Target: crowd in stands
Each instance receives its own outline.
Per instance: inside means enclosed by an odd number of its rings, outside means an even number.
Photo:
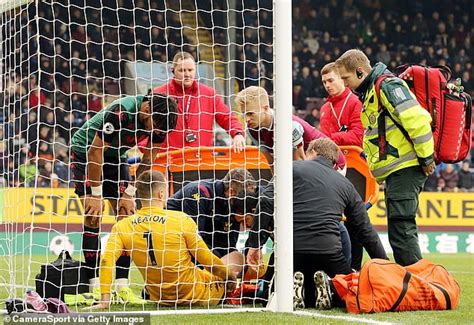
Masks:
[[[4,40],[4,48],[19,49],[8,57],[0,117],[0,179],[5,185],[14,186],[24,183],[30,186],[68,186],[70,177],[68,144],[72,134],[93,114],[102,108],[104,94],[121,94],[123,85],[123,62],[128,61],[170,61],[177,49],[197,53],[183,32],[181,19],[177,11],[169,10],[162,1],[135,0],[71,0],[69,6],[64,6],[60,1],[38,2],[38,12],[34,3],[23,9],[11,26],[9,35],[18,35]],[[296,113],[314,126],[319,127],[319,110],[326,96],[320,77],[320,69],[350,47],[358,47],[364,50],[372,62],[381,61],[392,69],[401,64],[409,62],[431,65],[445,64],[451,67],[455,78],[461,78],[464,89],[474,95],[473,63],[474,53],[472,42],[474,27],[471,23],[474,11],[474,3],[468,0],[406,1],[386,1],[348,0],[344,1],[294,0],[293,8],[293,102]],[[231,15],[225,1],[196,1],[204,23],[215,28],[210,29],[216,41],[221,44],[228,42],[227,25],[232,22],[246,28],[236,28],[236,63],[235,72],[241,89],[253,85],[263,86],[271,95],[273,71],[272,1],[245,1],[237,6],[242,14]],[[472,173],[468,174],[469,167],[474,168],[474,154],[466,164],[441,169],[429,181],[425,190],[443,191],[472,189]]]
[[[405,63],[414,63],[428,65],[446,65],[450,67],[454,78],[460,78],[465,91],[474,97],[474,48],[472,43],[474,35],[474,26],[470,22],[474,15],[474,3],[470,1],[400,1],[396,3],[392,1],[334,1],[301,0],[293,2],[293,102],[295,113],[316,127],[319,126],[319,111],[326,95],[320,76],[320,70],[326,64],[335,60],[345,51],[354,47],[362,48],[372,63],[383,62],[392,70]],[[456,191],[474,186],[465,180],[470,178],[469,169],[474,167],[474,142],[467,164],[459,164],[439,170],[427,183],[440,184],[435,186],[428,184],[424,190],[445,191]]]
[[[448,65],[452,70],[454,78],[460,78],[466,90],[474,94],[473,64],[474,52],[472,41],[474,34],[474,26],[469,22],[473,19],[474,5],[471,1],[400,1],[395,4],[393,1],[328,1],[301,0],[294,1],[293,18],[293,67],[295,96],[299,101],[294,102],[296,110],[305,110],[308,97],[326,97],[321,81],[319,71],[324,65],[335,60],[348,49],[355,47],[363,49],[372,63],[383,62],[392,70],[404,63],[419,63],[427,65]]]
[[[164,3],[141,0],[136,1],[126,0],[118,2],[114,0],[94,1],[72,0],[67,7],[58,1],[38,3],[38,11],[35,4],[24,7],[11,25],[5,26],[13,36],[15,31],[19,36],[5,40],[6,48],[15,48],[19,51],[11,53],[5,67],[9,72],[5,79],[5,92],[0,96],[4,105],[0,110],[0,147],[2,182],[7,186],[17,186],[21,184],[40,187],[68,187],[70,178],[68,145],[72,135],[86,120],[102,108],[104,95],[121,95],[124,77],[124,61],[166,61],[179,50],[195,51],[187,46],[190,42],[180,30],[179,15],[174,11],[165,9]],[[37,26],[35,15],[39,17]]]
[[[474,191],[474,174],[470,170],[470,164],[468,160],[466,160],[460,164],[455,165],[451,164],[442,164],[438,166],[434,174],[430,175],[423,190],[433,192],[470,192]]]

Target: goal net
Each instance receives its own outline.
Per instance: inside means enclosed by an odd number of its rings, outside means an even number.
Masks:
[[[246,133],[246,120],[235,102],[237,93],[246,87],[259,86],[269,93],[271,107],[275,106],[273,5],[271,1],[204,1],[101,0],[43,1],[10,0],[0,3],[1,110],[0,119],[1,176],[0,181],[0,301],[24,297],[29,287],[45,296],[54,291],[63,300],[65,295],[83,295],[87,290],[96,298],[90,278],[97,277],[100,257],[95,255],[97,274],[83,253],[93,253],[89,237],[96,236],[103,255],[116,217],[113,202],[125,188],[128,174],[141,173],[140,164],[165,174],[171,198],[186,185],[199,181],[199,189],[207,182],[214,184],[210,193],[180,198],[182,208],[192,199],[199,209],[193,217],[199,234],[213,252],[219,249],[246,253],[245,243],[252,226],[247,219],[240,224],[231,202],[242,202],[244,211],[249,204],[247,188],[240,193],[226,191],[221,198],[214,181],[223,179],[230,169],[245,168],[251,173],[259,188],[254,196],[272,181],[272,171],[261,149],[274,150],[259,137],[250,140]],[[215,265],[202,265],[192,248],[182,247],[177,251],[165,247],[166,239],[149,232],[139,235],[136,230],[121,234],[124,255],[133,255],[128,282],[133,294],[139,297],[150,279],[172,279],[178,302],[155,293],[151,297],[154,302],[131,307],[117,291],[126,286],[111,285],[113,300],[109,310],[154,310],[166,306],[175,309],[194,307],[196,301],[207,302],[192,283],[181,283],[180,272],[184,272],[186,265],[165,268],[167,256],[192,254],[188,263],[196,263],[194,281],[209,284],[195,274],[215,269]],[[261,244],[264,264],[252,273],[244,258],[243,275],[236,280],[238,290],[220,295],[215,304],[202,303],[206,308],[261,307],[267,304],[267,296],[263,293],[273,279],[265,270],[273,270],[275,265],[269,259],[275,245],[271,239]],[[177,142],[165,139],[166,146],[150,163],[143,157],[155,128],[154,117],[151,131],[142,119],[141,110],[158,86],[160,92],[173,98],[178,107]],[[105,207],[98,232],[84,227],[84,202],[78,197],[78,188],[87,194],[92,186],[96,190],[101,186]],[[196,77],[189,90],[185,83],[192,80],[184,63],[179,67],[173,59],[181,50],[190,53],[195,60]],[[50,267],[64,249],[80,264],[65,259]],[[232,146],[239,137],[245,137],[245,148],[237,154]],[[99,148],[101,153],[100,165],[90,156],[90,148]],[[114,260],[113,279],[127,267]],[[207,220],[205,229],[198,223],[198,214],[205,210],[200,204],[210,206],[200,220]],[[91,301],[79,300],[69,306],[78,311]],[[95,182],[91,167],[99,165],[99,180]],[[168,283],[154,283],[160,293]],[[210,201],[200,200],[199,195],[208,195]],[[112,115],[121,120],[115,124],[110,121]],[[146,245],[142,247],[135,239],[140,238]],[[256,231],[271,233],[271,229],[260,229]],[[144,265],[139,263],[140,256],[145,258]],[[166,278],[164,272],[176,273]],[[286,262],[291,264],[291,254]]]

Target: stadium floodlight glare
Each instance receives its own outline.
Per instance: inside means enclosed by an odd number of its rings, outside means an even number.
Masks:
[[[0,304],[11,298],[24,298],[26,289],[35,287],[35,277],[43,265],[54,261],[58,252],[67,249],[75,260],[83,260],[82,241],[84,208],[74,192],[71,139],[77,130],[100,110],[122,96],[146,95],[148,91],[173,79],[172,64],[173,55],[180,49],[196,55],[198,81],[213,88],[244,124],[245,120],[234,100],[238,91],[252,85],[262,86],[268,91],[275,114],[274,178],[268,168],[260,171],[261,164],[245,164],[260,184],[275,183],[274,239],[264,245],[265,263],[271,250],[275,250],[275,276],[272,282],[274,291],[266,308],[262,308],[255,291],[247,297],[237,296],[232,300],[245,303],[232,306],[222,303],[209,307],[191,308],[189,304],[184,306],[159,307],[151,313],[219,313],[266,310],[288,312],[293,311],[293,217],[292,164],[291,122],[292,104],[291,0],[258,1],[230,0],[226,1],[168,0],[107,1],[51,0],[46,1],[0,0],[0,97],[3,113],[0,117],[0,146],[3,168],[0,183],[0,284]],[[170,165],[164,167],[176,190],[189,180],[224,177],[220,152],[213,160],[199,163],[199,152],[185,170],[172,174]],[[114,221],[111,209],[105,208],[100,230],[101,244],[103,251]],[[130,287],[137,295],[145,284],[137,267],[131,263]],[[136,307],[131,310],[124,305],[110,307],[110,311],[149,311],[151,307]],[[229,145],[231,140],[216,123],[213,133]],[[141,154],[139,148],[132,148],[127,153],[132,166]],[[241,231],[237,248],[243,252],[248,232]],[[227,151],[229,168],[233,167],[231,147]],[[264,154],[256,153],[258,159],[264,160]],[[72,306],[73,310],[81,311],[81,306]],[[252,278],[250,283],[257,284],[259,279]],[[113,132],[114,126],[102,130]],[[147,243],[154,243],[149,236]]]

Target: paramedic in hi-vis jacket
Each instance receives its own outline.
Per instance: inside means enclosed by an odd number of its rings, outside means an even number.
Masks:
[[[385,181],[385,200],[387,212],[388,233],[390,244],[393,250],[395,261],[403,266],[413,264],[422,258],[418,242],[416,219],[416,213],[419,202],[419,195],[428,176],[433,173],[435,168],[434,155],[434,143],[430,125],[431,119],[430,113],[420,106],[415,97],[403,80],[392,75],[381,81],[379,97],[376,90],[376,81],[381,75],[391,73],[384,64],[378,63],[372,68],[367,57],[361,50],[352,49],[345,52],[336,62],[339,73],[346,86],[358,94],[363,104],[361,119],[364,129],[363,147],[366,154],[369,168],[379,184]]]

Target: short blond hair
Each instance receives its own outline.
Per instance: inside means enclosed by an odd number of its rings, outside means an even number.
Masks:
[[[320,156],[324,157],[332,162],[332,164],[336,164],[338,160],[339,156],[339,147],[329,138],[321,138],[312,141],[309,145],[307,149],[308,153],[312,151],[316,152]]]
[[[336,66],[335,62],[331,62],[327,64],[321,69],[320,75],[322,76],[331,72],[336,72],[334,73],[338,74],[338,70]]]
[[[256,86],[251,86],[242,90],[237,94],[236,98],[236,102],[238,106],[242,109],[247,103],[254,102],[258,102],[262,106],[269,106],[269,97],[267,92],[264,88]]]
[[[368,58],[361,50],[357,49],[350,49],[341,55],[335,62],[336,68],[343,67],[349,72],[355,71],[357,68],[361,67],[367,71],[371,69],[370,62]]]

